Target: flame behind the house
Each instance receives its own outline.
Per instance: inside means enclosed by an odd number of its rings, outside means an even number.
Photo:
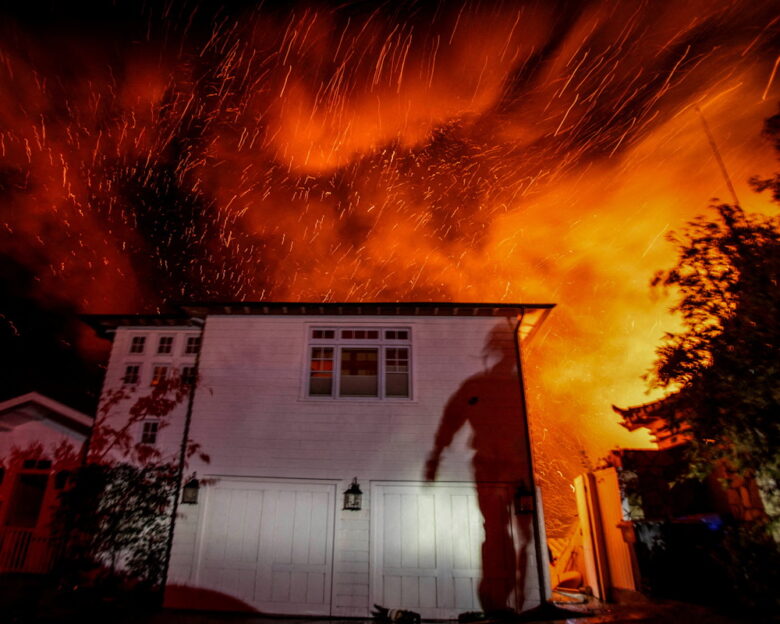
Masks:
[[[670,3],[508,3],[497,8],[476,2],[437,8],[421,2],[371,12],[362,5],[209,14],[205,6],[184,2],[136,15],[123,32],[120,19],[106,29],[73,24],[36,29],[27,19],[6,27],[0,40],[0,220],[3,253],[36,274],[36,297],[68,299],[85,311],[129,311],[189,298],[304,300],[423,300],[555,302],[559,305],[528,355],[530,399],[546,481],[565,483],[578,468],[578,448],[595,458],[617,444],[647,444],[618,427],[608,406],[648,401],[640,375],[648,368],[662,332],[675,327],[664,302],[651,299],[647,283],[653,272],[675,261],[664,235],[704,209],[712,196],[730,199],[699,122],[698,106],[714,130],[741,200],[761,209],[763,200],[749,192],[745,179],[773,169],[772,155],[759,136],[762,119],[775,112],[778,20],[772,3]]]

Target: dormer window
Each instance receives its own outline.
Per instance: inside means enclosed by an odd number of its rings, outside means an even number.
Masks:
[[[309,365],[307,395],[311,397],[352,398],[410,398],[410,330],[406,328],[354,328],[311,328],[309,338]]]

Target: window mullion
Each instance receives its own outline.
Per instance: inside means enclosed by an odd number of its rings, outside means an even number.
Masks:
[[[377,345],[378,353],[378,359],[379,359],[377,371],[378,378],[378,398],[383,399],[385,398],[385,364],[386,366],[385,357],[385,347],[381,345]]]
[[[334,359],[333,367],[334,371],[333,384],[333,391],[331,396],[335,399],[340,398],[341,390],[341,365],[342,353],[341,355],[342,346],[338,344],[334,344],[334,349],[333,353]]]

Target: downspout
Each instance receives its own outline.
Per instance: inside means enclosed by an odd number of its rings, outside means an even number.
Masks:
[[[199,346],[195,360],[195,380],[190,389],[180,450],[175,492],[171,514],[171,519],[164,561],[163,572],[160,589],[161,601],[168,581],[170,563],[173,545],[175,527],[183,481],[190,427],[195,395],[199,379],[199,370],[203,341],[203,335],[205,327],[205,319],[191,318],[194,324],[200,325]]]
[[[534,503],[532,517],[533,535],[536,555],[536,565],[538,578],[540,606],[547,603],[546,590],[546,577],[542,566],[547,559],[543,555],[541,540],[542,534],[539,519],[539,506],[540,502],[537,493],[533,460],[533,456],[525,386],[522,363],[522,357],[520,345],[520,329],[525,313],[524,307],[514,329],[514,342],[519,385],[521,406],[523,414],[526,452],[528,468],[529,487],[532,493]]]

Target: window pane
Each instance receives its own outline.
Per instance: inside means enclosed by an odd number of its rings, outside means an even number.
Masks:
[[[151,385],[158,385],[164,381],[167,375],[168,366],[155,366],[153,370],[153,377],[152,375]]]
[[[409,397],[409,352],[408,348],[388,348],[385,352],[385,395],[389,397]]]
[[[333,368],[333,347],[313,347],[310,365],[309,394],[317,396],[329,396],[332,394]]]
[[[391,397],[408,397],[409,395],[408,373],[387,373],[386,378],[386,396]]]
[[[198,352],[200,345],[200,336],[191,336],[187,338],[185,350],[185,354],[195,354]]]
[[[356,349],[346,348],[341,350],[341,367],[340,396],[378,396],[378,354],[377,349]]]
[[[310,380],[309,394],[315,396],[330,396],[332,393],[332,377],[313,377]]]
[[[143,444],[147,444],[151,445],[156,444],[157,439],[157,435],[159,428],[157,421],[148,421],[143,423],[142,437],[141,441]]]
[[[193,366],[186,366],[182,368],[181,377],[181,383],[184,385],[194,385],[197,377],[195,367]]]
[[[140,366],[138,365],[127,365],[126,368],[124,377],[123,382],[126,384],[135,384],[139,382]]]

